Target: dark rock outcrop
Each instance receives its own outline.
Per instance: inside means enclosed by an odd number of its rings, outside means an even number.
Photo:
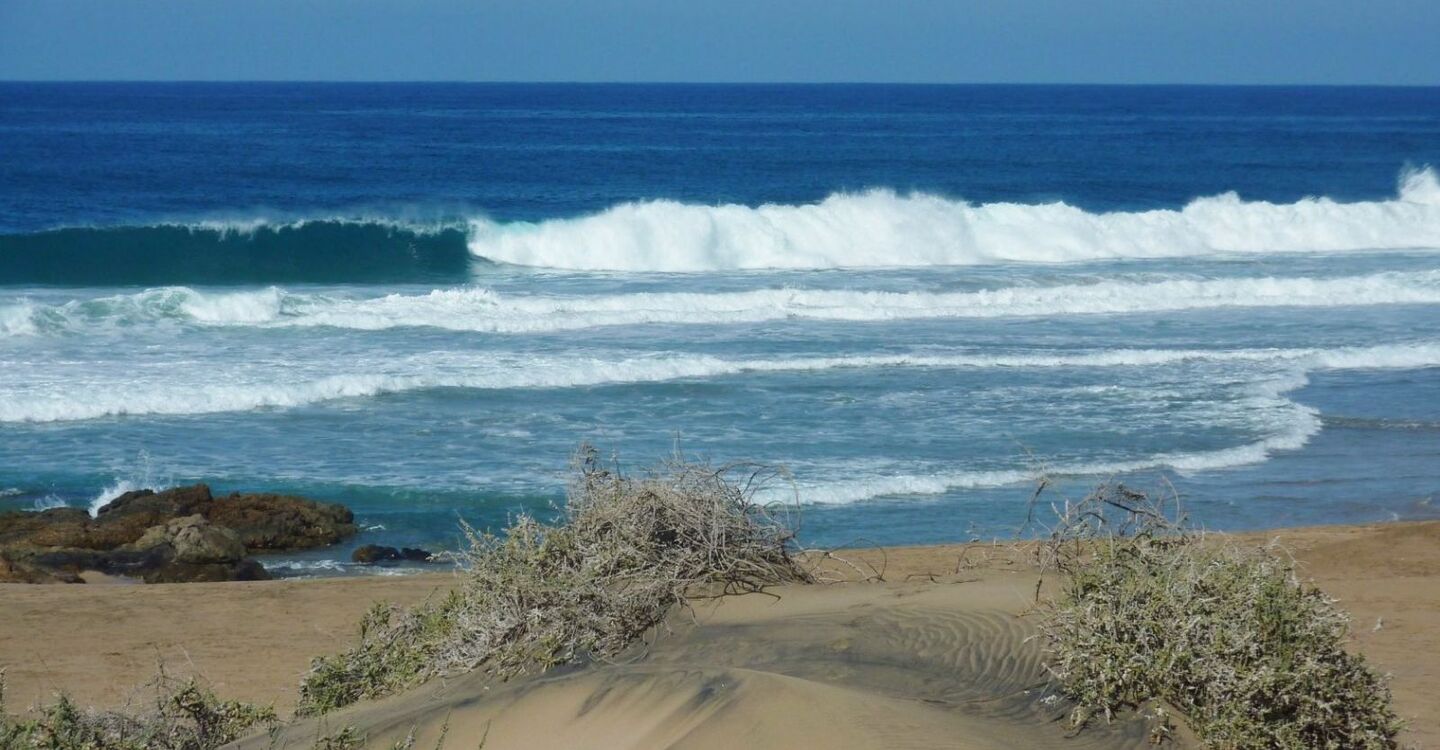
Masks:
[[[272,494],[233,494],[210,505],[205,517],[213,524],[236,530],[247,549],[269,551],[313,548],[335,544],[355,534],[357,530],[351,511],[342,505],[321,503],[298,497]]]
[[[352,562],[368,564],[397,561],[426,562],[433,562],[434,556],[426,550],[414,548],[398,548],[373,544],[362,546],[353,551],[351,558]]]
[[[155,525],[176,518],[198,514],[214,525],[231,529],[237,533],[247,549],[272,551],[314,548],[336,543],[356,533],[352,513],[342,505],[316,502],[302,497],[267,493],[235,493],[216,500],[207,485],[198,484],[157,493],[149,490],[139,490],[122,495],[100,509],[95,520],[96,527],[113,529],[106,539],[130,535],[138,526],[141,533]],[[140,536],[135,533],[134,538],[120,543],[131,543]]]
[[[26,583],[30,584],[47,583],[85,583],[77,574],[61,571],[49,571],[24,560],[13,560],[0,550],[0,583]]]
[[[62,508],[37,512],[15,511],[0,514],[0,581],[48,582],[73,579],[84,570],[139,577],[149,582],[256,580],[269,577],[260,564],[246,555],[254,552],[314,548],[333,544],[356,533],[352,513],[343,506],[316,502],[300,497],[265,493],[236,494],[216,499],[204,483],[159,492],[142,490],[125,493],[101,508],[93,519],[84,509]]]
[[[173,562],[144,574],[143,579],[146,583],[182,583],[268,580],[272,578],[261,564],[252,558],[247,558],[233,564],[217,563],[191,563]]]

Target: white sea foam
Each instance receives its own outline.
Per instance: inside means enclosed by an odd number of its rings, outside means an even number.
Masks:
[[[89,502],[88,509],[91,516],[97,516],[101,508],[126,493],[143,488],[129,480],[118,480],[114,483],[106,487],[95,497]]]
[[[1318,409],[1286,399],[1284,395],[1308,383],[1304,371],[1291,371],[1257,381],[1250,389],[1251,395],[1230,407],[1248,415],[1258,415],[1264,420],[1268,434],[1259,440],[1233,447],[1204,451],[1160,453],[1126,461],[1058,463],[1024,469],[873,474],[835,482],[807,482],[801,477],[797,489],[800,502],[808,504],[843,504],[887,497],[942,495],[956,490],[1004,487],[1035,481],[1041,473],[1054,477],[1101,477],[1135,472],[1168,469],[1184,474],[1237,467],[1264,462],[1277,452],[1301,449],[1324,427]],[[1435,351],[1416,360],[1417,352],[1356,350],[1348,363],[1363,367],[1407,367],[1417,361],[1434,362]],[[1324,355],[1310,355],[1307,365],[1320,369],[1344,363],[1349,354],[1327,362]],[[771,499],[789,499],[778,495]]]
[[[282,293],[277,287],[258,291],[202,294],[185,288],[176,289],[175,293],[179,298],[179,310],[192,320],[202,323],[236,325],[253,325],[273,321],[280,316],[282,308]]]
[[[32,504],[31,509],[35,511],[44,511],[59,508],[68,507],[68,503],[63,499],[53,494],[49,494],[35,499]]]
[[[1035,205],[1007,203],[975,204],[924,194],[903,195],[886,190],[836,195],[809,205],[711,206],[655,201],[622,204],[590,216],[529,223],[500,223],[478,218],[470,223],[468,242],[472,254],[497,262],[556,269],[679,272],[741,269],[895,267],[966,265],[1007,262],[1050,263],[1115,258],[1153,258],[1228,254],[1440,248],[1440,183],[1433,169],[1403,173],[1395,200],[1342,203],[1322,196],[1285,204],[1242,200],[1235,192],[1195,200],[1179,210],[1092,213],[1061,202]]]
[[[263,563],[267,570],[279,576],[289,578],[305,578],[330,576],[344,574],[359,574],[379,576],[405,576],[424,572],[428,569],[416,565],[400,566],[377,566],[332,559],[273,559],[265,558]]]
[[[643,293],[572,298],[503,296],[481,289],[444,290],[416,296],[398,295],[356,301],[298,300],[284,324],[365,329],[424,326],[456,330],[514,333],[581,329],[601,326],[647,324],[733,324],[788,319],[851,321],[1137,313],[1232,307],[1322,307],[1394,304],[1440,304],[1440,272],[1424,271],[1324,279],[1271,277],[1199,280],[1117,281],[1037,287],[1019,286],[969,292],[938,293],[792,289],[767,289],[728,293]]]
[[[234,374],[239,381],[216,385],[204,372],[200,381],[151,380],[127,371],[123,380],[77,383],[58,381],[51,389],[22,380],[12,387],[0,386],[0,422],[51,422],[131,415],[181,415],[293,407],[325,401],[435,388],[504,389],[560,388],[702,379],[753,373],[799,372],[867,368],[1024,368],[1164,366],[1189,361],[1286,362],[1299,374],[1311,369],[1410,368],[1440,366],[1440,342],[1343,349],[1249,349],[1243,350],[1141,349],[1003,354],[893,354],[765,359],[728,359],[705,355],[667,355],[617,359],[590,357],[530,357],[436,352],[361,366],[356,372],[285,383],[269,370]]]
[[[1244,445],[1210,451],[1168,453],[1127,461],[1044,465],[1043,472],[1050,477],[1100,477],[1167,468],[1185,474],[1236,467],[1264,462],[1275,452],[1300,449],[1320,430],[1318,415],[1303,406],[1294,410],[1294,421],[1280,426],[1277,435]],[[940,495],[958,490],[1003,487],[1031,482],[1037,479],[1042,469],[1037,467],[1033,469],[1016,469],[876,475],[838,482],[807,483],[802,479],[796,488],[800,502],[807,504],[843,504],[888,497]],[[786,499],[777,494],[773,499]]]
[[[10,305],[0,306],[0,337],[19,336],[27,336],[39,333],[35,321],[37,310],[35,305],[28,301],[21,301]]]
[[[1223,308],[1329,307],[1404,304],[1440,304],[1440,271],[1425,270],[1329,278],[1285,277],[1250,277],[1214,279],[1116,280],[1043,286],[1013,286],[962,292],[906,292],[773,288],[721,293],[639,293],[569,297],[502,295],[480,287],[439,290],[420,295],[397,294],[361,299],[284,292],[278,288],[220,293],[173,287],[44,307],[28,302],[0,310],[0,336],[32,335],[44,331],[84,331],[107,325],[138,325],[147,321],[190,323],[211,326],[319,326],[364,330],[417,327],[496,333],[531,333],[641,324],[722,325],[793,319],[864,322],[893,320],[1150,313]]]

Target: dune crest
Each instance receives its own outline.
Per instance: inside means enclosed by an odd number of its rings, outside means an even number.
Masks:
[[[1064,721],[1070,706],[1049,694],[1031,619],[1022,616],[1033,593],[1033,576],[987,575],[976,580],[956,579],[950,583],[905,583],[775,587],[771,593],[722,598],[671,620],[672,631],[620,660],[502,684],[475,674],[290,726],[278,739],[256,736],[239,748],[309,748],[317,736],[351,727],[366,738],[366,748],[389,748],[413,735],[415,748],[434,747],[444,731],[446,747],[470,747],[485,739],[484,748],[710,748],[811,746],[857,748],[1121,748],[1146,746],[1146,728],[1137,720],[1095,727],[1071,737]]]

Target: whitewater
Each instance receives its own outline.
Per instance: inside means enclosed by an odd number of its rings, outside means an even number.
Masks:
[[[834,194],[813,204],[705,205],[659,200],[618,204],[598,213],[533,222],[503,221],[456,212],[450,217],[416,219],[402,208],[393,215],[364,213],[293,217],[267,213],[240,217],[172,219],[137,224],[62,226],[0,237],[0,284],[112,281],[139,283],[191,280],[222,283],[270,278],[312,282],[420,281],[465,275],[477,262],[553,270],[691,273],[755,270],[932,267],[1271,254],[1436,249],[1440,241],[1440,177],[1428,166],[1402,171],[1394,200],[1345,202],[1321,196],[1285,203],[1243,200],[1237,192],[1196,199],[1177,210],[1091,212],[1068,204],[975,203],[923,193],[901,194],[889,189]]]
[[[1068,262],[1120,258],[1163,258],[1245,253],[1280,253],[1440,247],[1440,182],[1431,167],[1403,172],[1395,200],[1345,203],[1321,197],[1284,204],[1244,200],[1235,192],[1194,200],[1178,210],[1094,213],[1061,202],[1033,205],[1006,203],[977,204],[925,194],[902,195],[889,190],[834,195],[812,205],[702,206],[663,201],[623,204],[591,216],[521,225],[478,220],[470,223],[468,242],[471,253],[491,261],[556,269],[689,272],[782,268],[804,269]]]
[[[27,301],[0,307],[0,336],[59,334],[99,327],[180,324],[239,327],[321,326],[365,330],[413,327],[496,333],[533,333],[645,324],[695,325],[753,323],[778,320],[863,321],[1124,314],[1225,308],[1324,307],[1406,304],[1440,304],[1440,270],[1331,278],[1281,277],[1099,281],[1081,284],[1031,285],[942,293],[813,289],[785,287],[726,293],[650,292],[582,297],[510,296],[476,286],[434,290],[423,294],[352,298],[334,295],[295,293],[276,287],[247,292],[206,291],[177,287],[49,305]]]

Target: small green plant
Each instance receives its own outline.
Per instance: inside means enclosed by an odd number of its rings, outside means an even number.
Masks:
[[[358,642],[349,650],[339,655],[316,657],[301,689],[298,713],[302,715],[319,715],[362,699],[383,696],[418,682],[431,673],[431,668],[442,656],[444,650],[457,636],[460,592],[452,592],[439,601],[405,609],[378,602],[361,619]]]
[[[1059,522],[1041,548],[1044,566],[1062,574],[1058,599],[1047,604],[1042,629],[1048,645],[1048,665],[1062,692],[1077,703],[1071,721],[1079,727],[1096,718],[1110,720],[1121,710],[1155,703],[1178,712],[1206,747],[1232,749],[1347,750],[1395,748],[1401,724],[1391,707],[1388,686],[1360,657],[1345,650],[1349,619],[1323,592],[1298,580],[1293,563],[1272,548],[1248,549],[1189,530],[1174,498],[1162,501],[1120,485],[1104,485],[1081,501],[1058,508]]]
[[[32,718],[16,719],[5,713],[3,699],[3,673],[0,673],[0,750],[211,750],[234,740],[255,728],[274,725],[278,719],[271,708],[220,699],[194,679],[176,681],[162,674],[153,682],[155,697],[153,705],[142,711],[134,712],[82,710],[62,693],[51,704],[38,708]]]
[[[312,750],[360,750],[364,745],[367,738],[364,734],[354,727],[348,725],[333,734],[325,734],[317,737]]]
[[[359,642],[343,654],[316,659],[300,690],[298,714],[318,715],[361,699],[386,695],[434,676],[482,667],[503,678],[576,661],[586,656],[607,657],[619,653],[692,596],[757,591],[768,585],[813,580],[791,548],[793,533],[753,498],[773,473],[734,466],[715,468],[677,458],[636,479],[600,465],[595,449],[583,445],[575,461],[575,474],[559,522],[545,523],[523,514],[500,536],[465,528],[470,547],[462,556],[463,573],[457,590],[442,600],[407,609],[379,605],[362,618]]]

